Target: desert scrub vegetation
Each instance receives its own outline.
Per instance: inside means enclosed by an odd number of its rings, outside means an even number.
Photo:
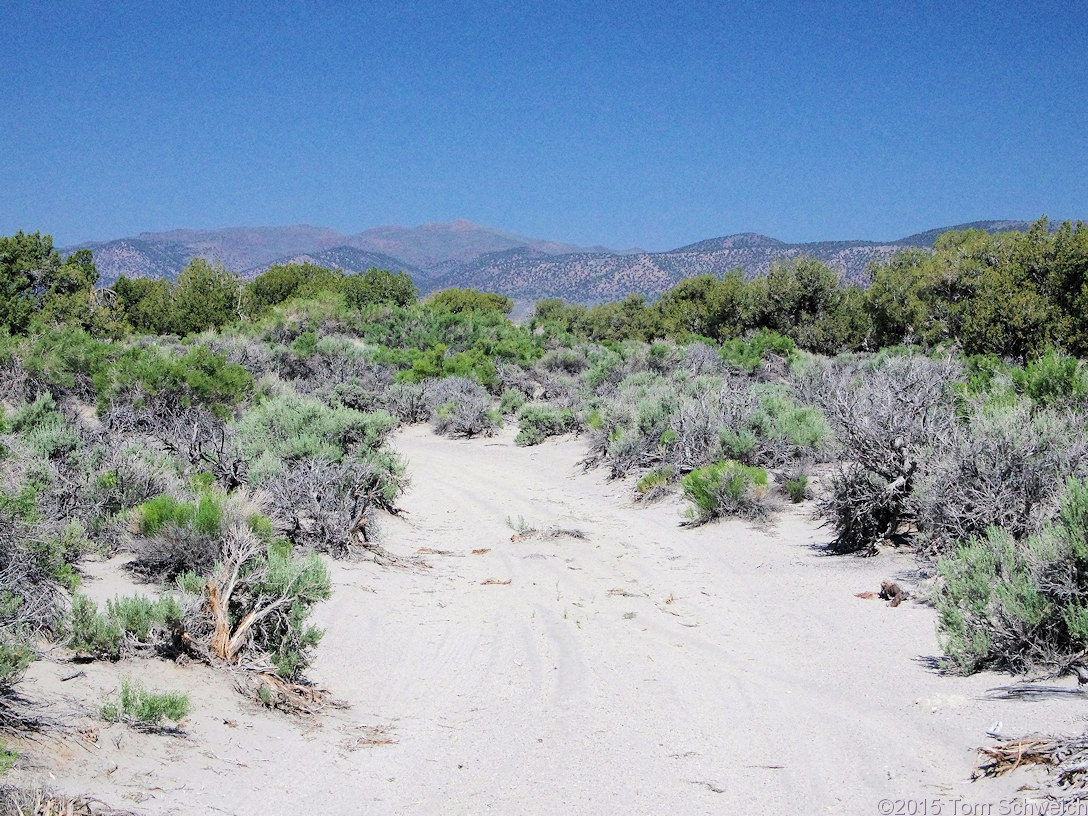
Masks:
[[[432,407],[431,425],[435,433],[453,437],[491,436],[502,423],[502,411],[492,408],[490,396],[484,388],[473,380],[458,376],[448,376],[434,382],[427,393],[427,398]]]
[[[763,468],[748,466],[734,460],[725,460],[692,471],[682,478],[681,484],[685,498],[692,503],[685,514],[692,525],[702,525],[716,518],[732,516],[748,519],[758,519],[766,517],[771,511],[770,495],[771,491],[767,472]]]
[[[836,533],[831,549],[841,552],[873,552],[878,542],[896,535],[914,515],[914,490],[919,468],[931,459],[933,451],[950,440],[956,423],[953,384],[961,378],[962,365],[950,356],[935,358],[909,354],[879,356],[870,360],[836,360],[812,366],[797,387],[824,412],[841,448],[840,466],[831,479],[831,493],[821,501],[820,511]]]
[[[269,512],[290,541],[341,557],[351,554],[354,547],[370,545],[378,537],[374,509],[393,510],[396,499],[407,485],[404,463],[386,447],[387,438],[398,421],[384,410],[366,413],[342,406],[331,407],[315,399],[288,391],[267,398],[244,415],[236,426],[249,486],[269,496]]]
[[[916,352],[891,350],[875,356],[818,362],[798,377],[797,391],[825,411],[840,449],[837,468],[819,508],[836,533],[832,546],[835,551],[872,553],[881,541],[911,538],[929,551],[942,552],[997,525],[1019,539],[1039,530],[1056,513],[1062,486],[1069,477],[1084,475],[1086,432],[1076,409],[1046,401],[1036,402],[1013,386],[1015,366],[972,358],[965,361],[944,352],[930,357]],[[1052,389],[1039,383],[1041,393]]]
[[[964,673],[986,668],[1019,672],[1044,669],[1063,671],[1082,658],[1088,645],[1088,507],[1088,484],[1081,480],[1068,481],[1057,517],[1033,534],[1019,540],[1006,530],[993,526],[983,536],[962,542],[938,562],[944,581],[937,599],[940,633],[948,667]]]
[[[519,431],[515,439],[515,445],[528,446],[539,444],[549,437],[556,436],[577,430],[579,426],[578,418],[572,410],[564,408],[556,408],[546,405],[525,405],[518,414],[518,425]]]
[[[160,649],[170,644],[173,635],[183,618],[183,610],[175,598],[167,595],[154,600],[141,596],[119,597],[107,601],[104,614],[99,612],[96,604],[84,595],[75,593],[67,626],[69,631],[67,645],[78,654],[114,660],[149,649]]]
[[[176,583],[188,598],[181,640],[186,647],[209,660],[241,665],[256,671],[274,671],[285,679],[296,680],[309,663],[311,652],[322,636],[321,630],[308,623],[307,619],[314,604],[331,596],[331,586],[325,565],[316,554],[302,555],[295,553],[286,539],[269,537],[248,524],[233,524],[223,532],[220,559],[211,574],[183,573]]]
[[[162,730],[164,721],[175,722],[175,727],[191,713],[192,709],[190,698],[186,694],[179,692],[158,692],[148,691],[138,683],[128,678],[123,678],[121,687],[100,709],[101,717],[108,722],[123,722],[133,727],[143,730]]]
[[[643,474],[665,468],[677,477],[729,459],[750,467],[769,468],[779,473],[784,480],[805,474],[814,463],[827,460],[832,453],[830,426],[819,407],[803,403],[788,381],[764,382],[719,368],[717,374],[698,374],[714,362],[699,358],[692,369],[682,367],[666,376],[645,369],[624,377],[610,395],[588,398],[585,421],[590,439],[589,465],[607,465],[613,478],[633,472]]]

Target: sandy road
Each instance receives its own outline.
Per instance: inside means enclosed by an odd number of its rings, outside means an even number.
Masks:
[[[577,467],[582,441],[554,440],[535,448],[516,448],[510,430],[491,440],[450,441],[411,427],[395,443],[409,461],[413,485],[403,500],[404,516],[384,522],[385,545],[398,556],[419,556],[426,564],[391,569],[368,563],[333,563],[334,596],[316,614],[326,634],[309,675],[351,706],[311,722],[263,712],[230,691],[227,680],[209,669],[140,661],[149,683],[189,689],[196,708],[186,740],[108,731],[95,750],[44,766],[65,788],[152,813],[313,814],[690,814],[749,813],[877,814],[882,800],[943,802],[947,814],[977,803],[994,805],[1032,777],[1026,774],[973,784],[967,780],[986,730],[999,719],[1010,736],[1036,730],[1071,731],[1088,709],[1082,702],[1009,703],[983,699],[985,690],[1008,677],[940,678],[927,661],[938,653],[933,609],[909,602],[895,609],[854,596],[914,567],[908,557],[889,554],[870,559],[827,557],[816,546],[826,538],[804,507],[787,507],[769,528],[735,522],[681,529],[676,501],[641,508],[630,503],[628,487]],[[513,536],[507,520],[578,530],[586,537]],[[102,690],[114,687],[118,669],[91,664],[85,682]],[[62,666],[35,665],[37,682],[57,690]]]
[[[405,518],[386,525],[390,546],[405,554],[424,547],[454,554],[425,556],[433,568],[373,578],[374,592],[352,597],[356,570],[340,571],[335,599],[323,613],[328,632],[315,672],[332,688],[362,691],[357,706],[396,720],[397,744],[372,753],[375,812],[456,813],[720,813],[745,808],[768,813],[875,813],[880,798],[979,797],[983,787],[965,782],[987,728],[999,719],[1011,733],[1070,718],[1069,705],[1023,706],[976,699],[1002,677],[938,678],[923,659],[937,654],[933,610],[913,603],[892,609],[854,596],[913,566],[907,558],[829,559],[812,546],[826,540],[805,509],[788,508],[769,529],[734,521],[693,530],[679,527],[678,505],[632,506],[625,487],[576,467],[583,445],[574,439],[521,450],[510,439],[448,441],[413,428],[398,439],[414,474]],[[543,529],[551,526],[581,530],[587,538],[530,536],[512,541],[507,517]],[[1007,787],[989,785],[983,799],[995,801]]]

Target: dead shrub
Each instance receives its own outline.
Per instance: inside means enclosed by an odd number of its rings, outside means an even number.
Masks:
[[[501,422],[501,416],[491,409],[491,399],[486,390],[475,381],[460,377],[448,377],[436,382],[428,395],[432,408],[431,425],[435,432],[441,435],[470,437],[479,436],[491,436]]]
[[[812,375],[797,388],[823,410],[841,447],[846,466],[832,482],[832,495],[821,503],[820,512],[837,533],[831,550],[843,552],[872,552],[879,540],[896,534],[902,523],[916,517],[915,486],[919,468],[932,460],[932,450],[950,443],[957,427],[952,387],[962,373],[962,366],[952,358],[933,359],[915,354],[877,359],[872,365],[832,362],[821,368],[813,367]]]

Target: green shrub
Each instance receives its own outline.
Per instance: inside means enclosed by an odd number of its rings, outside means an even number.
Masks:
[[[501,413],[505,415],[519,412],[525,403],[525,396],[519,391],[511,389],[507,389],[502,392],[499,409]]]
[[[247,459],[269,458],[275,460],[316,457],[338,462],[349,450],[357,446],[366,451],[378,448],[398,422],[386,412],[363,413],[347,407],[331,407],[313,398],[289,392],[266,399],[243,415],[236,425],[238,440]]]
[[[189,715],[192,709],[188,695],[178,692],[150,692],[126,677],[122,682],[122,687],[114,699],[104,704],[101,710],[101,717],[110,722],[119,722],[124,721],[140,727],[157,728],[166,720],[177,723]]]
[[[192,503],[180,502],[171,495],[163,495],[153,498],[136,508],[139,521],[140,532],[145,536],[155,536],[168,525],[179,527],[187,526],[194,519],[196,508]]]
[[[80,381],[85,382],[108,366],[116,352],[116,346],[93,338],[80,327],[67,325],[46,329],[29,337],[21,344],[20,353],[23,369],[50,388],[66,391],[80,388]]]
[[[1088,378],[1078,360],[1051,350],[1044,356],[1030,363],[1023,369],[1013,369],[1009,372],[1018,391],[1030,397],[1034,403],[1042,407],[1053,405],[1082,403],[1088,395]]]
[[[232,595],[222,598],[229,615],[229,625],[239,649],[246,643],[269,655],[279,674],[286,679],[295,679],[309,664],[312,653],[324,632],[307,621],[314,604],[331,597],[331,583],[324,562],[315,553],[300,558],[283,539],[273,543],[241,565],[239,581],[231,587]],[[186,589],[205,594],[205,582],[187,574],[178,583]],[[218,655],[229,661],[236,657],[236,653]],[[223,587],[221,576],[215,579]]]
[[[440,379],[453,376],[474,380],[485,387],[496,385],[496,370],[493,362],[482,350],[476,349],[450,354],[446,344],[438,343],[426,351],[411,354],[411,368],[399,372],[396,378],[398,382],[420,383],[428,379]]]
[[[744,427],[738,428],[720,427],[719,432],[719,440],[721,445],[722,453],[729,458],[739,460],[746,460],[756,448],[758,440],[754,432],[750,428]]]
[[[582,373],[583,381],[589,389],[595,390],[605,383],[609,381],[613,374],[623,362],[621,355],[614,350],[601,346],[591,346],[586,355],[589,367]]]
[[[229,499],[223,494],[207,492],[194,502],[180,501],[167,494],[155,497],[135,508],[132,515],[138,525],[142,537],[134,542],[133,551],[136,557],[133,567],[142,574],[162,580],[171,578],[187,570],[203,571],[210,569],[220,554],[220,534],[223,523],[224,505]]]
[[[106,616],[108,620],[116,621],[122,632],[133,637],[140,642],[147,642],[155,627],[166,629],[171,628],[181,621],[183,612],[177,600],[169,596],[164,596],[154,601],[142,596],[116,597],[106,602]]]
[[[797,355],[796,347],[793,340],[768,329],[762,329],[747,340],[731,340],[723,343],[720,353],[721,358],[737,369],[750,373],[758,369],[764,359],[772,355],[781,357],[787,360],[793,360]]]
[[[757,385],[752,387],[752,393],[758,400],[758,408],[747,420],[748,428],[756,434],[785,442],[796,449],[814,449],[829,436],[830,430],[827,420],[818,408],[807,405],[799,405],[788,393],[786,387],[778,386]]]
[[[808,475],[800,475],[795,478],[786,480],[786,491],[792,503],[801,503],[807,496]]]
[[[346,276],[343,286],[343,297],[347,306],[358,309],[379,304],[389,304],[401,307],[405,307],[415,302],[419,294],[410,276],[401,271],[394,275],[389,271],[371,268],[365,274]]]
[[[26,669],[35,658],[34,653],[24,645],[20,643],[0,640],[0,696],[11,690],[22,678]]]
[[[18,757],[18,752],[0,740],[0,777],[13,767]]]
[[[959,385],[961,390],[968,395],[974,396],[988,392],[1001,377],[1010,374],[1011,367],[994,354],[979,354],[964,357],[964,369],[965,381]]]
[[[317,346],[317,336],[315,332],[311,331],[307,331],[298,336],[290,346],[291,350],[303,358],[307,358],[313,355]]]
[[[148,645],[164,640],[167,633],[179,623],[182,617],[181,607],[175,599],[165,596],[155,601],[142,596],[120,597],[107,601],[105,614],[99,613],[97,605],[83,594],[76,594],[73,599],[68,627],[70,635],[68,645],[74,651],[96,657],[115,660],[119,658],[126,640]]]
[[[435,294],[429,299],[429,306],[446,309],[454,313],[478,311],[508,314],[513,308],[513,301],[502,295],[470,289],[446,289]]]
[[[77,594],[73,598],[69,624],[70,637],[68,645],[74,652],[110,659],[119,659],[123,633],[119,622],[115,619],[99,614],[97,604],[85,595]]]
[[[183,592],[193,595],[199,595],[203,592],[206,585],[206,579],[202,576],[194,571],[189,570],[181,573],[175,577],[176,586]]]
[[[76,430],[68,424],[56,409],[56,405],[52,396],[46,393],[37,398],[34,402],[15,411],[11,420],[11,430],[25,439],[33,451],[44,459],[56,459],[76,450],[80,445],[80,439]]]
[[[210,407],[217,416],[224,417],[229,413],[228,408],[240,402],[253,392],[253,378],[241,365],[228,363],[224,354],[215,353],[200,344],[181,354],[173,354],[167,347],[152,345],[147,347],[133,346],[121,353],[114,365],[98,371],[94,377],[101,411],[110,399],[124,391],[137,388],[142,392],[184,406],[196,404]]]
[[[284,265],[274,265],[245,286],[244,298],[245,302],[245,311],[252,316],[258,315],[271,307],[293,298],[311,298],[320,293],[338,291],[344,286],[345,278],[339,270],[331,270],[310,264],[299,264],[291,263]]]
[[[1022,672],[1043,667],[1066,666],[1088,648],[1088,483],[1070,480],[1059,517],[1039,533],[1018,541],[1005,531],[994,527],[985,536],[960,544],[953,553],[938,562],[944,582],[937,597],[938,627],[947,667],[965,673],[985,668]]]
[[[528,446],[539,444],[547,438],[576,430],[578,422],[570,409],[557,409],[549,406],[527,405],[521,409],[518,417],[519,431],[515,439],[515,445]]]
[[[222,507],[215,497],[206,494],[199,499],[193,521],[193,527],[197,532],[207,536],[214,536],[219,534],[222,517]]]
[[[26,542],[26,551],[42,571],[71,592],[78,588],[80,579],[73,566],[93,546],[87,537],[85,529],[79,521],[72,521],[56,535],[43,536]]]
[[[57,415],[56,403],[52,395],[48,392],[38,396],[33,402],[16,410],[11,417],[10,426],[12,433],[24,433],[38,427],[43,424],[51,423]]]
[[[693,523],[700,524],[722,516],[739,516],[747,518],[757,518],[766,514],[769,509],[766,500],[769,490],[767,473],[763,468],[746,466],[734,460],[727,460],[692,471],[681,480],[684,496],[695,505],[689,509],[689,518]]]

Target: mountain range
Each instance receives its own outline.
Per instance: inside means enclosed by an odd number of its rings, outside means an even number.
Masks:
[[[359,272],[375,267],[409,273],[423,293],[453,286],[474,288],[506,294],[522,305],[553,296],[587,304],[619,299],[632,292],[654,297],[684,277],[705,273],[720,274],[739,267],[750,277],[766,271],[774,262],[804,255],[815,257],[850,280],[863,281],[869,264],[907,248],[931,248],[937,237],[948,230],[981,229],[991,232],[1024,230],[1031,226],[1028,221],[990,220],[933,229],[891,241],[838,241],[787,243],[752,232],[709,239],[664,252],[583,247],[511,234],[462,221],[413,227],[385,226],[352,235],[308,225],[207,230],[176,230],[66,247],[62,253],[91,248],[104,285],[122,276],[174,278],[194,258],[202,256],[250,279],[276,264],[295,262]]]

